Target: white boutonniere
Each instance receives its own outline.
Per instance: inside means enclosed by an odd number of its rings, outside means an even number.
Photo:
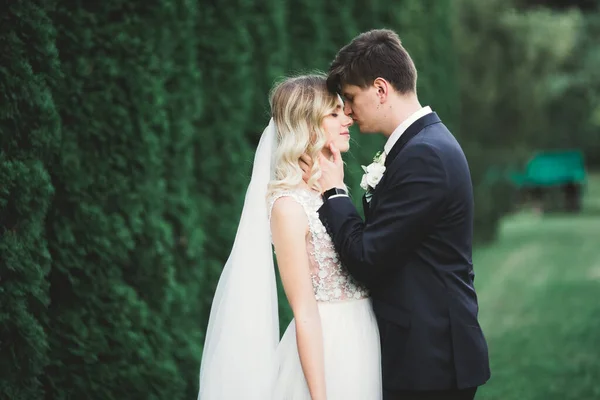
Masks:
[[[385,165],[385,154],[380,151],[375,156],[372,163],[367,166],[362,166],[363,171],[365,172],[362,178],[360,186],[366,191],[367,202],[371,200],[372,192],[380,181],[381,180],[386,169]]]

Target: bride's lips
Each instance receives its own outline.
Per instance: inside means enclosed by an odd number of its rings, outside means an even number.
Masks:
[[[343,132],[339,135],[343,135],[343,136],[351,134],[348,132],[350,131],[345,131],[347,132]]]

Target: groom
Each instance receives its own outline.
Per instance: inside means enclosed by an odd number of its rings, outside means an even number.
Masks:
[[[370,289],[380,332],[384,399],[473,399],[477,388],[490,378],[487,344],[478,321],[478,307],[472,260],[473,194],[469,168],[462,148],[434,111],[421,106],[416,94],[417,73],[413,62],[395,32],[388,30],[373,30],[360,35],[339,51],[329,70],[328,83],[330,90],[341,94],[345,101],[345,113],[353,118],[362,133],[382,133],[388,138],[378,163],[371,167],[364,181],[370,184],[364,202],[365,219],[364,223],[343,188],[343,165],[338,151],[333,147],[334,160],[321,159],[323,197],[324,203],[318,212],[334,243],[343,263],[353,276]]]

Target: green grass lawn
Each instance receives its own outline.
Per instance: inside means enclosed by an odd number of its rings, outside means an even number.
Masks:
[[[577,215],[539,215],[532,213],[524,213],[506,218],[501,227],[499,239],[489,246],[477,249],[474,254],[476,277],[475,282],[480,302],[480,320],[489,343],[492,372],[492,379],[478,391],[477,400],[503,399],[528,400],[577,400],[600,399],[600,175],[595,175],[590,181],[586,194],[584,211]]]

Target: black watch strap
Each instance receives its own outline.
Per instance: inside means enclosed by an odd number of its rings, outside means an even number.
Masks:
[[[322,197],[323,201],[324,201],[328,200],[331,196],[336,195],[342,194],[347,196],[347,194],[346,190],[339,188],[331,188],[322,193]]]

